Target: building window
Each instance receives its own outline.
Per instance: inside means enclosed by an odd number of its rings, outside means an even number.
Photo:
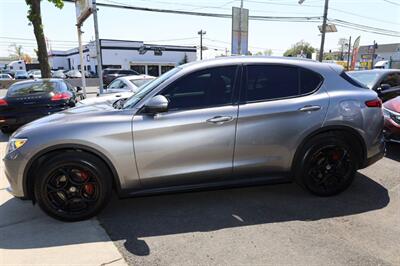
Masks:
[[[10,70],[13,70],[13,66],[10,66]]]
[[[145,69],[145,65],[132,65],[131,64],[130,69],[135,71],[139,73],[140,74],[146,74]]]
[[[168,65],[162,65],[161,68],[161,74],[163,74],[168,71],[174,68],[176,66]]]
[[[120,65],[102,65],[103,69],[109,68],[116,69],[120,69],[123,67]]]
[[[155,77],[159,76],[159,65],[148,65],[147,68],[147,74],[153,76],[157,76]]]

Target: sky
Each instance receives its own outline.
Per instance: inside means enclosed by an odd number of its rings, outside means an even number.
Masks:
[[[190,45],[199,45],[199,37],[197,33],[201,28],[207,32],[203,44],[211,50],[217,53],[224,53],[226,47],[230,51],[231,31],[231,19],[202,17],[127,10],[103,7],[99,7],[98,13],[100,38],[113,39],[133,40],[159,44]],[[281,55],[296,42],[303,40],[310,43],[314,48],[319,48],[321,38],[318,28],[319,22],[287,22],[249,21],[249,51],[254,52],[272,49],[274,55]],[[330,0],[328,18],[345,20],[351,22],[394,31],[400,31],[400,0]],[[34,55],[35,43],[33,29],[26,17],[27,7],[24,0],[0,0],[0,57],[9,55],[12,44],[22,45],[25,53]],[[45,34],[52,49],[57,50],[66,50],[77,46],[77,37],[75,7],[73,3],[65,3],[64,8],[60,10],[46,0],[42,0],[42,16]],[[248,8],[250,16],[322,16],[324,0],[306,0],[302,5],[298,4],[298,0],[244,0],[244,8]],[[185,1],[171,0],[97,0],[98,3],[117,3],[135,6],[202,12],[230,14],[232,6],[240,7],[240,1],[216,0],[189,0]],[[338,49],[338,39],[361,36],[361,45],[372,44],[374,40],[379,44],[400,42],[399,37],[381,35],[337,26],[338,32],[326,34],[325,51]],[[83,40],[86,42],[94,39],[93,17],[89,17],[83,27]]]

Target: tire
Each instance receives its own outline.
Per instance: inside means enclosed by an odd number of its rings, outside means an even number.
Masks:
[[[88,219],[94,216],[102,210],[109,201],[112,193],[112,179],[110,171],[103,161],[93,155],[82,152],[64,152],[56,155],[46,162],[38,169],[34,184],[34,195],[41,209],[50,216],[58,220],[71,222]]]
[[[339,194],[348,188],[353,181],[358,168],[357,149],[344,135],[337,133],[325,133],[315,137],[306,143],[301,154],[301,162],[297,170],[296,181],[314,195],[323,196],[331,196]]]

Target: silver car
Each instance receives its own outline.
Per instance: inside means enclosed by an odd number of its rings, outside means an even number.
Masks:
[[[98,213],[109,200],[113,189],[120,197],[225,186],[236,186],[293,180],[314,194],[321,196],[335,195],[345,190],[352,182],[357,170],[366,167],[383,157],[384,145],[382,136],[383,118],[381,103],[376,94],[348,76],[340,66],[299,59],[255,57],[231,57],[186,64],[173,69],[151,82],[139,92],[118,106],[96,105],[78,107],[37,120],[21,128],[10,137],[5,158],[5,172],[11,186],[12,195],[36,201],[47,214],[60,220],[71,221],[86,219]]]

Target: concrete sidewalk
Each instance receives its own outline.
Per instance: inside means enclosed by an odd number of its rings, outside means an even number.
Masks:
[[[104,230],[99,224],[97,219],[74,223],[63,223],[50,218],[41,211],[37,205],[33,206],[30,201],[23,201],[12,197],[6,190],[8,184],[4,175],[4,171],[2,161],[0,164],[0,265],[70,265],[126,265],[125,261]],[[0,157],[3,158],[6,142],[0,142]]]

